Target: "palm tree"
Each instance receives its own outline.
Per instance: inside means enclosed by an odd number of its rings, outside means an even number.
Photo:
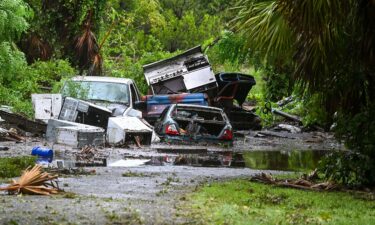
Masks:
[[[240,0],[235,9],[238,13],[236,17],[232,22],[234,29],[240,34],[247,37],[247,45],[261,52],[267,64],[273,65],[280,60],[290,65],[293,69],[293,76],[308,93],[320,93],[328,113],[339,112],[338,134],[343,134],[349,147],[364,154],[369,159],[358,163],[362,174],[357,173],[357,177],[364,178],[365,182],[375,184],[375,123],[372,116],[375,112],[375,0]]]
[[[368,82],[374,82],[375,50],[375,14],[371,13],[375,8],[375,1],[367,0],[358,1],[354,0],[302,0],[298,1],[288,0],[241,0],[237,5],[238,15],[232,22],[234,29],[247,37],[247,44],[252,48],[262,52],[268,63],[272,63],[276,60],[283,59],[290,59],[294,69],[294,77],[312,92],[327,92],[326,96],[332,106],[333,101],[338,103],[329,111],[336,111],[341,107],[350,110],[366,103],[361,100],[369,99],[365,95],[374,94],[373,85],[369,87]],[[370,88],[371,92],[358,93],[358,89]],[[358,77],[356,73],[364,73],[365,75]],[[337,102],[338,96],[344,101]]]

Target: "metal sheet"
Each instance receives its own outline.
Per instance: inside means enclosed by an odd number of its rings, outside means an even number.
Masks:
[[[144,142],[149,143],[151,143],[152,134],[153,130],[138,118],[134,117],[111,117],[108,122],[107,133],[107,140],[109,144],[124,144],[126,139],[126,135],[132,133],[141,134],[139,135],[145,134],[146,138],[151,139]]]
[[[184,82],[187,90],[189,90],[189,91],[198,87],[212,83],[216,83],[216,79],[214,74],[212,71],[211,67],[207,67],[205,68],[196,70],[183,75],[184,79]]]

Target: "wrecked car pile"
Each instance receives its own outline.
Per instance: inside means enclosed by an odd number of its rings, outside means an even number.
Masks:
[[[156,133],[164,139],[201,141],[222,142],[229,142],[233,140],[232,124],[237,129],[260,129],[260,120],[253,112],[245,110],[241,107],[255,82],[252,76],[235,73],[220,73],[215,76],[209,63],[207,56],[203,54],[200,45],[171,58],[149,64],[144,66],[144,74],[151,95],[141,96],[134,81],[124,78],[83,76],[75,77],[65,83],[60,94],[34,94],[32,97],[36,120],[47,123],[46,136],[48,142],[67,145],[77,148],[81,148],[85,146],[103,146],[107,144],[111,146],[127,146],[132,143],[139,147],[143,145],[150,145],[152,141],[159,141]],[[155,130],[149,123],[153,124],[157,121]]]
[[[131,144],[141,147],[160,140],[157,134],[161,136],[163,140],[175,140],[201,142],[205,141],[216,143],[233,141],[233,129],[260,129],[260,120],[253,112],[243,109],[242,105],[255,82],[252,76],[234,73],[220,73],[215,76],[209,63],[207,56],[203,54],[200,45],[171,58],[149,64],[144,66],[144,75],[149,87],[150,94],[142,97],[134,81],[126,78],[83,76],[77,76],[65,82],[60,94],[33,94],[32,99],[35,115],[35,122],[4,109],[0,110],[0,115],[2,119],[23,131],[38,135],[44,134],[48,142],[65,145],[80,149],[85,146],[120,146],[125,147]],[[0,138],[3,140],[22,141],[24,137],[11,130],[0,130]],[[155,123],[156,129],[151,125]]]
[[[148,64],[143,67],[145,78],[149,86],[149,91],[152,95],[145,96],[143,99],[146,103],[147,107],[146,118],[152,124],[168,104],[190,104],[205,105],[222,108],[228,116],[233,127],[238,130],[261,129],[260,118],[251,111],[245,110],[242,106],[252,86],[256,84],[255,80],[252,76],[238,73],[219,73],[215,75],[209,63],[207,56],[203,54],[200,46],[198,46],[171,58]]]

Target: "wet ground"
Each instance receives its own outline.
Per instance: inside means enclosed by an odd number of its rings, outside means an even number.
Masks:
[[[279,137],[271,136],[255,137],[257,132],[240,132],[232,148],[226,148],[215,146],[186,146],[159,144],[144,148],[131,147],[126,149],[120,148],[106,148],[99,150],[107,159],[107,167],[86,167],[85,170],[93,172],[93,175],[61,175],[59,184],[67,193],[50,197],[44,196],[9,196],[5,194],[0,194],[0,224],[14,223],[23,224],[142,224],[176,224],[189,222],[189,218],[177,217],[177,206],[183,199],[183,195],[193,190],[202,183],[242,177],[249,177],[259,172],[286,173],[282,171],[299,171],[314,168],[319,158],[330,150],[342,148],[330,134],[318,132],[314,133],[291,134],[286,132],[278,132]],[[0,151],[0,157],[9,157],[30,154],[32,147],[45,144],[55,151],[55,160],[63,160],[65,167],[73,166],[75,157],[73,153],[75,150],[65,146],[57,145],[52,146],[40,139],[29,138],[25,143],[1,142],[0,145],[9,147],[9,151]]]

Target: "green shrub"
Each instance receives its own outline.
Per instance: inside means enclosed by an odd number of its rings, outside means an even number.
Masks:
[[[0,178],[11,178],[20,176],[23,170],[25,170],[27,167],[35,165],[36,157],[32,156],[23,156],[19,157],[5,158],[0,158]]]

